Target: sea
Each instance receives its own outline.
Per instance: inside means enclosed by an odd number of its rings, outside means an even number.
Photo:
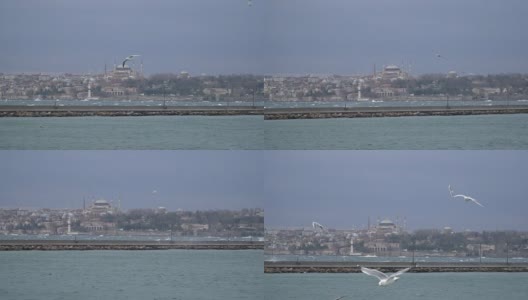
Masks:
[[[528,114],[509,115],[442,116],[363,118],[318,119],[286,120],[280,120],[264,121],[265,148],[271,150],[374,150],[439,150],[444,149],[483,150],[506,149],[511,150],[528,149]]]
[[[263,116],[142,116],[140,117],[78,117],[0,118],[0,149],[7,150],[116,150],[120,149],[149,150],[196,150],[200,149],[219,150],[248,150],[264,148],[264,139],[262,127]]]
[[[17,251],[0,253],[0,299],[23,299],[27,300],[56,299],[134,299],[142,300],[153,299],[163,300],[168,299],[193,299],[200,300],[223,299],[265,299],[265,288],[263,282],[262,250],[198,250],[114,251]]]
[[[80,117],[0,118],[0,150],[118,150],[126,149],[149,150],[196,150],[200,149],[219,150],[303,150],[307,149],[322,150],[332,149],[347,150],[421,150],[462,149],[467,150],[528,149],[528,114],[507,115],[445,116],[294,120],[276,120],[264,121],[262,116],[154,116],[132,117]],[[254,104],[268,108],[291,107],[382,107],[405,106],[414,107],[448,105],[442,101],[412,100],[375,100],[363,102],[282,102],[259,101]],[[129,105],[161,106],[164,102],[157,100],[84,101],[62,100],[57,102],[59,106],[89,105],[94,106],[108,105],[113,106]],[[495,106],[500,105],[528,105],[528,100],[487,100],[483,101],[453,101],[448,104],[452,107],[475,105]],[[166,105],[193,106],[208,106],[252,105],[248,101],[226,102],[167,101]],[[25,105],[29,106],[50,105],[54,100],[1,100],[0,105]]]
[[[527,299],[528,293],[528,273],[487,273],[472,272],[468,273],[404,273],[397,282],[388,286],[380,287],[376,278],[361,273],[343,274],[321,274],[317,273],[295,274],[265,274],[266,299],[334,300],[344,295],[343,300],[352,299],[389,299],[393,300],[402,299],[417,299],[421,300],[430,299],[460,299],[491,300],[502,299],[515,300]]]

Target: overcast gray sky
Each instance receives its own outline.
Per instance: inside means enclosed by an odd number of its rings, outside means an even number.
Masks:
[[[528,9],[528,1],[522,0],[397,0],[254,0],[254,5],[249,7],[246,0],[113,0],[72,1],[62,0],[1,0],[0,5],[0,72],[103,72],[105,61],[109,66],[130,54],[142,54],[146,73],[189,71],[193,74],[246,73],[271,74],[303,74],[307,73],[330,74],[351,74],[371,72],[374,64],[379,68],[387,64],[412,65],[412,73],[446,72],[450,70],[471,73],[528,72],[528,18],[524,17]],[[446,59],[436,59],[436,53],[443,55]]]
[[[264,164],[264,188],[265,222],[267,227],[310,227],[313,220],[332,228],[366,228],[369,215],[373,225],[378,217],[392,219],[406,217],[409,229],[451,227],[457,230],[485,230],[505,229],[528,230],[528,219],[526,215],[528,208],[528,186],[526,182],[528,175],[528,151],[275,151],[266,153]],[[455,192],[472,196],[486,207],[480,207],[449,196],[448,187],[450,183]]]
[[[0,207],[53,208],[82,208],[84,196],[88,202],[96,197],[114,201],[121,197],[122,208],[152,208],[164,206],[171,210],[181,208],[187,210],[234,209],[263,207],[261,188],[261,173],[257,170],[262,161],[258,152],[242,151],[1,151],[0,160]]]

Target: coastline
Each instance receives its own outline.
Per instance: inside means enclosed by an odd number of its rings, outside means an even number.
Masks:
[[[472,106],[456,107],[436,106],[434,107],[366,107],[344,108],[275,108],[265,109],[264,114],[264,120],[304,119],[344,118],[362,118],[385,117],[420,116],[453,116],[476,115],[499,114],[523,114],[528,113],[528,106]]]
[[[500,114],[528,114],[528,105],[507,106],[503,105],[491,106],[472,106],[448,107],[444,106],[418,107],[365,107],[343,108],[312,107],[290,108],[270,108],[247,106],[214,107],[208,106],[166,106],[162,107],[142,106],[17,106],[0,106],[0,117],[44,117],[99,116],[212,116],[263,115],[265,120],[306,119],[341,118],[362,118],[385,117],[418,116],[454,116]]]
[[[23,251],[36,250],[47,251],[70,250],[162,250],[177,249],[200,250],[259,250],[264,248],[264,241],[169,241],[124,241],[110,240],[106,241],[98,240],[71,240],[67,241],[55,240],[17,240],[5,241],[0,241],[0,251]]]
[[[528,272],[528,263],[457,263],[425,262],[416,263],[406,262],[368,262],[362,261],[352,262],[311,262],[289,261],[276,262],[264,261],[264,273],[361,273],[360,266],[377,269],[383,272],[395,272],[404,268],[412,267],[408,272],[420,273],[443,272]]]
[[[264,107],[240,106],[221,107],[199,106],[167,106],[163,107],[141,106],[47,106],[0,106],[0,117],[49,117],[92,116],[157,116],[161,115],[170,116],[225,116],[248,115],[263,115]]]

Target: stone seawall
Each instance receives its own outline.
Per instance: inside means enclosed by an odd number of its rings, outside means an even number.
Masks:
[[[207,250],[243,250],[264,249],[264,242],[149,242],[127,241],[2,241],[0,244],[0,251],[9,251],[40,250],[45,251],[68,250],[165,250],[172,249]]]
[[[484,106],[478,107],[458,107],[454,108],[438,107],[380,107],[342,108],[335,109],[321,108],[281,108],[265,109],[264,114],[264,120],[270,120],[299,119],[347,118],[359,118],[417,116],[453,116],[476,115],[499,114],[521,114],[528,113],[528,106],[496,106],[492,107]]]
[[[92,116],[186,116],[225,116],[248,115],[263,115],[263,107],[249,107],[245,106],[229,107],[175,107],[171,106],[163,107],[133,106],[112,107],[104,106],[70,106],[66,107],[42,106],[2,106],[0,109],[0,117],[69,117]]]
[[[440,263],[432,262],[415,264],[411,263],[371,262],[322,263],[312,262],[270,262],[266,261],[264,265],[264,272],[267,273],[361,273],[360,267],[362,266],[379,270],[383,272],[395,272],[404,268],[411,267],[410,272],[420,273],[439,272],[528,272],[528,263],[518,263],[514,264],[498,263]]]

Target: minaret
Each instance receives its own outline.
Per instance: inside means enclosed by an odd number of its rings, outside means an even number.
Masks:
[[[89,80],[88,89],[88,95],[87,99],[91,99],[91,79]]]
[[[353,242],[353,238],[351,238],[350,243],[350,255],[354,255],[354,249]]]
[[[359,80],[358,87],[358,99],[356,100],[361,101],[362,97],[361,96],[361,80]]]
[[[67,224],[68,225],[67,232],[68,235],[71,234],[71,213],[68,213],[68,217]]]

